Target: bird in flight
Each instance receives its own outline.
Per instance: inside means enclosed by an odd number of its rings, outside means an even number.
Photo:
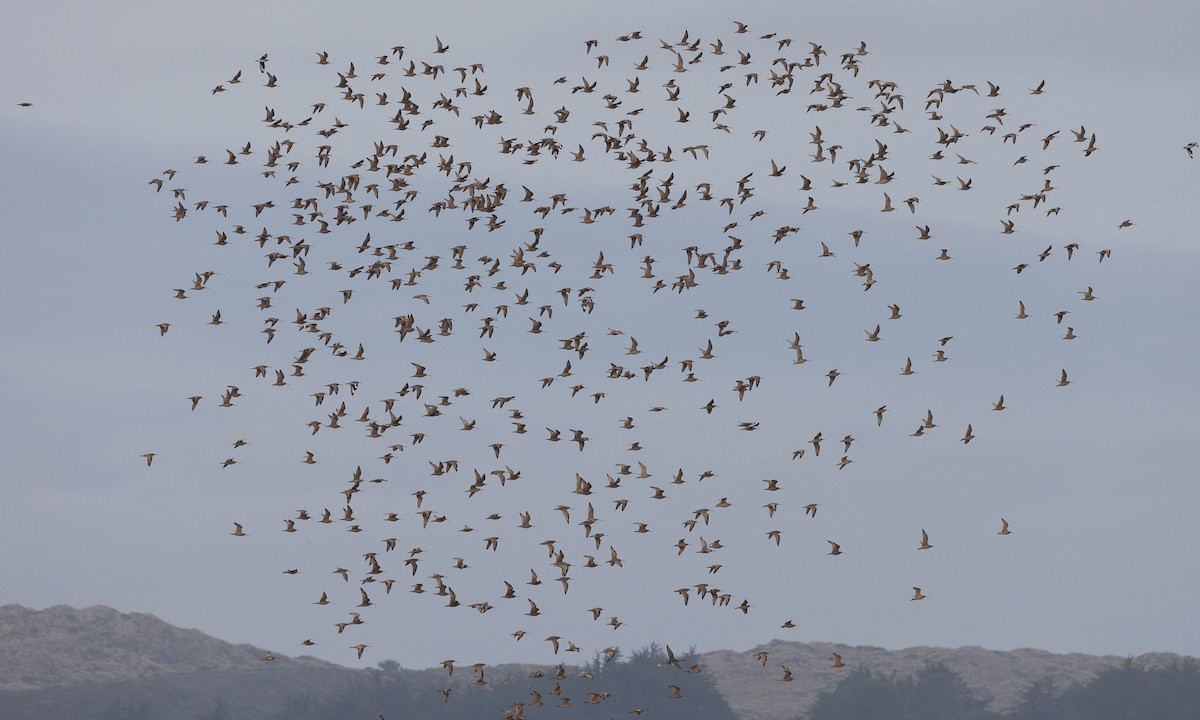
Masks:
[[[797,51],[780,32],[757,36],[736,20],[725,36],[659,41],[669,62],[653,64],[640,33],[582,40],[578,62],[554,57],[560,79],[501,91],[466,45],[441,40],[374,50],[373,59],[307,56],[307,75],[260,55],[261,85],[224,72],[197,89],[207,102],[254,107],[254,133],[186,153],[184,170],[168,169],[149,180],[168,224],[183,223],[216,254],[179,254],[181,278],[158,332],[202,351],[228,347],[242,365],[211,363],[190,384],[191,421],[248,428],[223,466],[259,467],[266,449],[249,428],[267,428],[292,468],[299,459],[337,484],[327,508],[284,520],[292,552],[313,552],[323,533],[342,532],[342,583],[315,603],[362,609],[334,624],[342,633],[393,610],[378,589],[412,574],[412,615],[419,623],[456,623],[440,606],[490,613],[518,595],[510,579],[479,580],[492,568],[531,567],[527,617],[587,617],[618,630],[620,603],[652,603],[659,592],[743,613],[753,607],[732,585],[745,556],[726,508],[754,504],[753,494],[694,500],[718,476],[721,457],[765,467],[777,459],[808,465],[821,455],[822,430],[845,434],[838,469],[877,466],[903,428],[881,426],[889,407],[943,398],[952,417],[977,389],[996,398],[982,357],[1016,350],[1032,364],[1044,357],[1039,320],[1010,327],[1005,318],[1030,319],[1024,301],[982,293],[947,304],[927,302],[940,287],[987,287],[993,281],[1032,285],[1031,303],[1123,260],[1107,248],[1086,247],[1105,263],[1064,266],[1084,242],[1051,239],[1075,233],[1062,192],[1066,171],[1096,151],[1096,134],[1072,129],[1078,149],[1034,106],[986,109],[963,102],[981,95],[973,84],[936,83],[919,115],[891,82],[872,72],[865,43],[838,56],[814,42]],[[788,528],[797,518],[852,527],[857,515],[833,494],[793,506],[785,480],[766,479],[769,542],[820,543]],[[798,143],[754,119],[807,90],[804,131]],[[957,243],[933,213],[969,209],[992,229],[978,241],[1002,253]],[[646,584],[630,586],[615,575],[656,542],[677,549]],[[1013,245],[1016,222],[1045,210],[1044,232],[1065,254]],[[730,578],[729,588],[688,584],[687,556],[723,552],[705,578]],[[914,434],[929,463],[939,460],[931,408]],[[772,406],[771,399],[803,398],[824,381],[839,403]],[[581,651],[562,626],[547,636],[546,656]],[[591,572],[626,591],[592,596]],[[1039,108],[1054,97],[1039,80],[1025,84]],[[870,212],[882,231],[849,225],[854,210]],[[839,419],[841,410],[876,427],[869,434]],[[946,247],[937,255],[918,242],[933,239],[933,224]],[[561,488],[543,479],[550,466],[567,472]],[[1085,345],[1090,335],[1077,309],[1081,335],[1053,333]],[[688,124],[685,147],[663,122]],[[402,504],[410,492],[421,522],[408,520]],[[918,235],[882,251],[874,237],[913,237]],[[923,173],[935,161],[958,183]],[[782,192],[801,193],[790,207],[771,202]],[[1035,387],[1053,370],[1040,364],[1030,374]],[[387,562],[405,542],[415,546],[408,558]],[[388,379],[397,358],[407,369],[399,383]],[[301,99],[298,110],[279,103],[280,91]],[[1136,235],[1142,228],[1126,218],[1116,228]],[[755,160],[741,152],[740,141],[762,150]],[[944,166],[973,165],[967,179]],[[253,345],[234,340],[253,324]],[[665,664],[685,669],[668,645]],[[822,264],[815,282],[804,258]],[[214,474],[219,454],[200,458]],[[888,296],[855,304],[867,291]],[[919,550],[934,548],[923,528]]]

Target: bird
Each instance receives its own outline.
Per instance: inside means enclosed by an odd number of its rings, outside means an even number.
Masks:
[[[156,453],[151,452],[149,453],[145,453],[141,455],[146,461],[147,467],[151,466],[153,461],[156,456]]]
[[[817,433],[809,443],[785,439],[807,424],[836,430],[818,406],[785,421],[756,409],[737,415],[715,402],[714,383],[730,383],[742,408],[759,408],[764,401],[802,401],[804,385],[824,378],[829,388],[843,374],[837,369],[814,374],[806,366],[845,366],[850,379],[838,387],[851,412],[870,412],[862,397],[883,402],[873,412],[879,430],[854,437],[855,422],[843,428],[839,471],[855,462],[848,456],[854,442],[857,457],[876,458],[889,441],[881,427],[890,404],[893,410],[905,397],[893,394],[896,355],[838,359],[855,328],[879,351],[894,346],[909,354],[923,342],[921,328],[936,328],[946,317],[972,318],[958,334],[965,339],[974,328],[974,343],[999,329],[992,326],[1013,296],[963,295],[948,306],[919,301],[955,284],[985,283],[984,271],[1006,281],[1037,284],[1044,295],[1068,279],[1057,260],[1070,260],[1079,243],[1062,246],[1066,253],[1012,245],[1003,256],[956,245],[955,260],[938,266],[915,264],[902,274],[887,274],[895,268],[895,252],[904,252],[903,242],[885,252],[871,243],[886,235],[867,225],[847,231],[854,209],[878,208],[877,218],[911,240],[930,240],[939,218],[928,216],[974,197],[985,204],[1002,196],[1013,202],[998,214],[1003,228],[994,234],[1015,235],[1015,222],[1030,205],[1048,212],[1044,222],[1070,222],[1072,213],[1050,194],[1068,166],[1070,142],[1052,144],[1060,133],[1050,126],[1038,143],[1025,132],[1045,121],[1036,111],[1054,97],[1031,101],[1027,116],[1015,121],[1003,108],[992,109],[981,132],[1001,135],[1024,153],[1015,162],[985,151],[968,158],[986,137],[970,137],[949,123],[962,124],[957,105],[974,86],[946,82],[933,85],[925,109],[937,129],[936,148],[899,125],[911,123],[896,85],[867,70],[875,56],[867,56],[865,43],[836,59],[813,43],[811,53],[771,59],[789,52],[791,41],[772,32],[757,38],[735,20],[736,43],[686,34],[677,42],[662,41],[669,63],[636,62],[636,31],[610,42],[602,39],[583,40],[587,71],[568,73],[566,62],[542,85],[516,88],[514,96],[488,90],[483,65],[457,62],[459,53],[474,51],[457,43],[421,41],[419,52],[399,46],[374,56],[377,74],[359,77],[352,62],[335,69],[303,62],[325,88],[313,93],[296,113],[282,111],[275,95],[303,88],[301,72],[283,72],[265,53],[257,61],[265,84],[242,82],[242,71],[214,87],[206,81],[211,102],[264,102],[266,128],[213,148],[226,150],[226,161],[193,154],[214,149],[194,148],[184,158],[196,160],[149,180],[147,195],[166,201],[163,220],[187,225],[221,249],[202,255],[179,253],[172,261],[214,257],[211,267],[222,274],[190,267],[174,297],[194,305],[197,299],[210,301],[186,313],[180,304],[158,325],[161,339],[170,330],[172,353],[198,350],[203,357],[212,339],[195,336],[193,324],[207,322],[232,343],[250,320],[240,302],[253,303],[263,322],[245,395],[230,386],[200,412],[201,394],[188,399],[201,424],[219,422],[206,411],[239,413],[223,420],[289,432],[292,424],[309,439],[319,432],[323,439],[291,450],[304,464],[316,465],[315,452],[322,452],[321,470],[336,481],[344,464],[347,483],[333,488],[345,508],[340,520],[328,511],[286,519],[284,532],[300,532],[315,549],[325,528],[363,534],[342,536],[346,541],[366,539],[364,566],[351,565],[335,572],[348,584],[352,573],[361,581],[359,609],[385,604],[367,583],[394,583],[372,551],[382,540],[389,553],[410,534],[425,534],[430,553],[417,550],[404,560],[415,581],[419,565],[430,577],[412,586],[412,593],[441,597],[448,607],[460,607],[452,585],[476,587],[476,573],[489,573],[477,553],[446,549],[450,525],[472,533],[490,523],[540,531],[538,535],[487,529],[482,550],[519,564],[524,540],[545,541],[551,570],[531,562],[529,586],[551,585],[537,577],[550,572],[566,594],[529,591],[528,617],[558,617],[564,606],[585,610],[595,623],[610,603],[585,595],[588,571],[609,563],[610,569],[647,562],[636,549],[674,521],[687,529],[674,545],[679,554],[724,552],[722,564],[707,564],[713,579],[739,576],[735,538],[726,538],[729,550],[713,537],[736,529],[723,509],[754,503],[735,496],[694,511],[677,505],[700,493],[697,483],[715,476],[698,457],[676,454],[666,435],[685,437],[694,446],[720,450],[750,466],[790,452],[792,462],[819,460],[824,435]],[[813,103],[807,110],[825,121],[809,129],[815,164],[799,175],[793,136],[735,119],[748,113],[770,112],[761,102],[793,92],[794,82],[811,70]],[[851,516],[831,502],[816,522],[818,503],[792,505],[793,486],[763,479],[762,489],[783,500],[761,504],[771,521],[763,532],[781,553],[781,532],[789,532],[789,545],[801,543],[787,521],[796,506],[816,524]],[[906,381],[901,393],[959,393],[973,378],[979,345],[956,345],[954,361]],[[908,155],[922,163],[976,165],[956,183],[933,175],[927,191],[941,196],[917,198],[914,190],[896,207],[889,193],[912,178]],[[822,258],[823,269],[847,260],[857,284],[892,297],[858,307],[840,292],[849,286],[842,272],[820,273],[819,283],[797,258]],[[385,506],[396,482],[415,483],[420,470],[438,478],[428,490],[416,490],[418,524]],[[573,179],[594,176],[601,158],[627,171],[613,193],[571,190]],[[747,612],[752,605],[728,590],[690,585],[677,590],[689,612],[691,596]],[[829,123],[854,123],[856,117],[876,129],[873,147],[846,149],[834,143],[845,136],[843,124],[836,133]],[[460,604],[490,613],[490,599],[519,599],[513,583],[491,577],[496,591]],[[255,447],[237,453],[221,465],[244,464],[239,478],[275,446],[246,435]],[[379,371],[397,358],[412,365],[400,388],[387,385]],[[679,141],[661,133],[664,119],[689,124],[686,144],[673,158],[671,146]],[[570,451],[574,472],[569,469],[561,487],[538,479],[547,467],[566,467],[559,451]],[[231,193],[254,192],[219,206],[199,194],[198,187],[221,187]],[[788,217],[846,209],[821,226],[796,227]],[[373,124],[392,129],[355,151],[351,146]],[[938,443],[931,409],[914,434]],[[1094,247],[1105,272],[1123,260],[1122,254]],[[883,197],[844,189],[857,184],[891,184]],[[1036,331],[1020,342],[1021,349],[1038,358],[1043,338]],[[1043,179],[1026,188],[1042,151],[1057,164],[1042,168]],[[1093,154],[1097,138],[1083,127],[1070,131]],[[880,105],[850,109],[851,97],[873,94]],[[737,143],[753,141],[763,152],[752,158],[738,154]],[[775,370],[776,353],[793,357],[792,374]],[[759,344],[758,337],[792,337],[787,348]],[[358,306],[362,301],[393,309],[376,318]],[[463,323],[474,315],[481,336],[462,337]],[[630,242],[629,251],[600,246],[601,237]],[[390,523],[389,540],[371,532],[381,516]],[[949,361],[947,342],[931,350],[934,363]],[[778,192],[795,194],[790,212],[772,199]],[[1065,337],[1086,345],[1090,332],[1067,328]],[[437,623],[414,598],[415,621]],[[583,498],[614,502],[612,511],[594,510]],[[554,650],[575,647],[554,627]],[[635,584],[626,588],[631,602],[650,598]],[[888,343],[880,344],[882,319],[907,322],[889,325]],[[767,292],[775,283],[803,284],[805,289]],[[668,393],[665,380],[670,379],[669,358],[681,368]],[[537,437],[525,425],[541,421],[550,435]],[[903,377],[918,374],[910,355],[899,372]],[[494,442],[498,417],[505,426],[506,442]],[[666,96],[649,100],[647,89],[660,84]],[[924,259],[951,260],[948,247]],[[668,564],[653,570],[665,580],[674,574]],[[295,321],[277,308],[295,302]],[[329,52],[317,51],[316,64],[331,64]],[[647,500],[664,513],[641,515]],[[1023,221],[1023,239],[1041,216]],[[770,329],[795,318],[805,322],[786,329]],[[687,667],[667,648],[668,665]],[[208,363],[204,372],[224,372],[223,363]],[[386,473],[371,470],[374,458],[384,460]],[[976,438],[969,424],[961,439],[964,445]],[[999,97],[1000,86],[989,82],[987,97]],[[609,435],[630,432],[618,445],[609,442]],[[932,548],[924,528],[919,549]],[[703,212],[722,219],[706,227]],[[562,526],[574,539],[545,529]],[[1084,301],[1094,301],[1093,288],[1080,293]],[[1030,318],[1019,299],[1018,320]],[[611,560],[597,561],[607,543]],[[1013,329],[1037,331],[1037,321]],[[1006,410],[1003,394],[991,409]],[[829,555],[844,554],[832,539]],[[664,398],[689,395],[676,406]],[[495,153],[485,164],[478,149]],[[615,69],[627,59],[635,71]],[[909,221],[893,213],[906,206]],[[525,388],[541,386],[535,400]],[[1029,94],[1043,95],[1043,80]],[[696,402],[704,394],[714,395],[705,405]],[[614,615],[608,623],[615,630],[621,625]],[[558,509],[563,526],[547,510]],[[942,190],[973,191],[969,197]],[[589,226],[570,232],[570,222]],[[754,392],[764,380],[768,393]],[[346,455],[367,447],[368,455]],[[1118,229],[1132,229],[1130,217]],[[319,604],[333,604],[323,592]],[[446,557],[450,552],[463,552],[463,558]]]
[[[914,596],[910,600],[922,600],[926,598],[926,597],[922,592],[921,588],[914,586],[913,588],[914,592]]]

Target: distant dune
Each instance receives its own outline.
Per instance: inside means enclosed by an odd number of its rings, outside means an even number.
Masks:
[[[359,672],[310,657],[290,658],[275,653],[275,662],[263,662],[266,649],[224,642],[199,631],[178,628],[146,613],[122,613],[102,605],[79,609],[61,605],[37,611],[18,605],[0,606],[0,714],[4,720],[44,720],[92,718],[111,703],[147,700],[155,707],[155,717],[189,719],[210,708],[217,698],[239,707],[239,717],[254,717],[277,711],[289,696],[319,687],[339,687]]]
[[[970,687],[990,692],[993,698],[992,710],[1003,711],[1017,704],[1024,689],[1035,680],[1051,678],[1060,686],[1090,679],[1103,669],[1120,665],[1126,658],[1114,656],[1096,656],[1076,653],[1059,654],[1033,649],[994,651],[975,646],[955,648],[921,647],[891,650],[870,646],[854,646],[832,643],[804,643],[775,640],[744,652],[716,651],[702,655],[702,665],[713,674],[719,691],[742,720],[790,720],[803,714],[822,690],[832,690],[845,675],[847,669],[864,668],[901,677],[912,675],[930,661],[943,663],[959,674]],[[1150,668],[1183,657],[1169,652],[1140,655],[1135,660]],[[793,682],[781,683],[781,665],[787,665],[793,671]],[[842,656],[846,668],[834,669],[830,657],[835,652]],[[769,652],[766,667],[762,666],[754,655],[761,651]]]
[[[122,613],[102,605],[79,609],[60,605],[37,611],[18,605],[0,606],[0,703],[4,720],[46,720],[92,718],[112,703],[148,701],[162,720],[190,720],[207,711],[219,700],[236,709],[236,717],[262,717],[278,712],[290,696],[322,690],[336,690],[367,672],[307,657],[293,658],[274,653],[276,660],[264,663],[265,649],[228,643],[195,630],[177,628],[147,613]],[[1048,676],[1061,685],[1087,680],[1103,669],[1119,665],[1125,658],[1053,653],[1030,649],[1002,652],[975,647],[953,648],[921,647],[890,651],[878,647],[774,641],[745,652],[715,651],[702,654],[698,660],[734,711],[744,720],[790,720],[802,716],[821,690],[833,689],[848,670],[832,668],[831,655],[838,652],[849,668],[863,668],[905,676],[916,672],[928,661],[942,662],[962,676],[969,686],[992,693],[994,710],[1014,706],[1026,685]],[[1163,653],[1135,658],[1147,666],[1163,665],[1181,656]],[[490,672],[493,677],[529,672],[526,666],[495,666]],[[407,672],[441,683],[442,674],[416,670]],[[793,671],[793,682],[780,682],[783,664]],[[754,655],[762,650],[769,653],[765,668]]]

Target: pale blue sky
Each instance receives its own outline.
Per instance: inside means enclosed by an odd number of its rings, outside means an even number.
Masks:
[[[1194,366],[1197,165],[1181,147],[1197,139],[1195,8],[1010,4],[1003,12],[951,2],[830,4],[826,6],[687,4],[688,11],[617,1],[601,12],[557,3],[454,3],[422,8],[371,2],[336,10],[318,3],[36,4],[7,10],[0,31],[0,300],[6,309],[0,357],[0,443],[9,519],[0,526],[2,602],[115,606],[290,655],[306,651],[341,663],[551,660],[546,635],[560,635],[590,652],[611,644],[743,649],[776,638],[870,644],[1017,647],[1123,655],[1162,650],[1200,655],[1194,612],[1197,488],[1190,458],[1198,397]],[[402,224],[360,222],[325,237],[291,223],[290,199],[324,194],[314,182],[338,178],[386,132],[408,152],[451,153],[510,190],[499,232],[466,231],[465,216],[425,212],[449,184],[426,172]],[[454,99],[465,108],[457,125],[429,103],[458,86],[374,65],[395,44],[417,61],[486,65],[487,96]],[[817,71],[799,70],[793,96],[776,98],[765,87],[774,57],[803,58],[813,40],[852,98],[841,112],[804,112]],[[648,253],[665,281],[688,271],[683,246],[720,250],[733,219],[746,270],[720,277],[699,269],[700,288],[652,294],[639,264]],[[402,291],[326,269],[371,262],[354,250],[369,229],[376,245],[412,240],[418,248],[395,263],[395,277],[439,254],[440,267]],[[590,123],[638,106],[634,132],[676,159],[631,171],[604,159]],[[689,191],[688,208],[647,223],[643,248],[629,249],[630,182],[647,169]],[[547,228],[536,274],[505,270],[467,297],[449,248],[507,260],[535,226]],[[714,56],[678,75],[658,38],[677,43],[685,30],[708,46],[720,37],[730,63],[746,48],[762,84],[746,89],[741,67],[719,74]],[[271,231],[310,241],[309,276],[295,277],[290,259],[266,268],[250,204],[272,200]],[[314,128],[345,120],[329,170],[315,168],[313,132],[279,133],[260,122],[266,104],[297,122],[323,101]],[[294,536],[279,532],[297,508],[341,514],[341,492],[358,464],[368,479],[353,505],[363,533],[306,522]],[[499,138],[537,139],[559,106],[574,112],[557,136],[564,156],[528,165],[496,152]],[[867,79],[895,80],[904,96],[903,135],[866,124]],[[294,309],[334,308],[326,327],[367,361],[332,358],[315,337],[294,334]],[[301,184],[286,189],[255,175],[264,147],[294,137]],[[329,414],[308,395],[327,382],[362,381],[339,431],[306,427]],[[870,153],[877,138],[888,144],[893,183],[829,187],[852,177],[841,160]],[[472,390],[436,419],[394,392],[412,379],[411,361],[429,366],[425,401],[461,386]],[[335,633],[355,605],[369,550],[397,582],[390,596],[373,583],[365,626]],[[1041,166],[1053,163],[1053,219],[1024,202],[1013,236],[1000,234],[1005,205],[1042,186]],[[921,113],[927,91],[944,82],[1001,85],[1000,98],[948,95],[942,122]],[[391,317],[412,311],[423,328],[454,316],[454,335],[431,345],[396,340]],[[580,208],[613,205],[617,214],[591,225],[529,211],[559,191]],[[674,589],[707,581],[752,604],[749,614],[680,600]],[[305,373],[281,389],[253,377],[256,364],[284,367],[305,346],[321,346]],[[386,129],[395,108],[371,105],[384,85],[393,104],[408,86],[424,111],[403,134]],[[1013,147],[979,130],[994,107],[1034,124]],[[374,441],[353,421],[367,404],[377,419],[391,396],[405,425]],[[490,601],[486,615],[406,590],[443,572],[463,603]],[[756,196],[733,214],[699,199],[699,181],[726,198],[749,171]],[[186,188],[186,201],[230,202],[230,218],[193,210],[181,224],[171,219],[172,187]],[[465,500],[471,474],[508,464],[523,477]],[[809,134],[818,123],[828,144],[843,144],[837,167],[809,162]],[[722,135],[708,121],[725,75],[738,102]],[[350,107],[332,86],[353,61],[368,102]],[[555,538],[573,565],[565,596],[540,541]],[[594,286],[595,313],[561,305],[558,288]],[[606,475],[641,459],[654,476],[602,490]],[[926,159],[949,121],[968,134],[940,162]],[[490,399],[510,394],[529,422],[521,437]],[[585,429],[589,447],[546,443],[545,427]],[[679,364],[712,339],[716,360],[694,360],[698,383],[682,384]],[[503,302],[511,308],[492,339],[478,339],[479,320]],[[591,500],[606,538],[598,552],[579,525]],[[207,289],[180,303],[171,296],[204,269],[217,271]],[[863,40],[870,50],[857,80],[836,63]],[[257,310],[258,283],[286,278],[270,312]],[[411,491],[448,521],[422,530]],[[587,360],[555,349],[576,332],[587,332]],[[1086,159],[1068,130],[1096,132],[1099,151]],[[497,109],[506,124],[475,131],[470,114]],[[430,476],[429,462],[454,458],[463,466],[452,478]],[[626,567],[581,568],[586,553],[607,561],[611,544]],[[523,117],[514,88],[533,87],[538,115]],[[544,303],[557,310],[541,336],[525,332]],[[214,233],[241,221],[250,232],[217,249]],[[864,293],[852,263],[870,263],[880,284]],[[265,89],[255,60],[265,52],[280,87]],[[752,374],[764,381],[739,404],[732,384]],[[680,527],[701,506],[713,509],[710,529]],[[925,438],[909,437],[929,407],[940,425]],[[786,342],[799,331],[809,363],[795,367]],[[220,162],[248,141],[256,153],[234,169]],[[602,250],[616,273],[592,281],[590,266]],[[415,546],[426,548],[415,580],[402,563]],[[606,380],[609,362],[629,366],[637,380]],[[578,375],[539,389],[571,357]],[[245,393],[231,410],[216,407],[229,384]],[[577,472],[597,486],[590,498],[571,494]],[[264,345],[262,318],[280,317],[276,341]],[[668,356],[670,364],[643,383],[640,367]],[[394,441],[411,447],[386,466],[378,459]],[[770,232],[784,223],[803,228],[776,246]],[[593,95],[569,92],[581,76],[601,83]],[[675,104],[660,86],[674,76],[685,89]],[[710,144],[709,161],[692,160],[683,146]],[[760,35],[774,31],[795,41],[783,51]],[[442,128],[454,143],[447,151],[427,146]],[[622,111],[601,110],[606,91],[621,97]],[[785,282],[764,268],[777,258],[790,270]],[[699,556],[699,535],[727,547]],[[588,147],[586,165],[568,161],[577,144]],[[825,439],[819,458],[806,443],[819,430]],[[718,338],[716,321],[729,319],[737,333]],[[931,362],[942,335],[950,362]],[[885,190],[900,209],[879,214]],[[936,548],[916,551],[924,527]],[[347,646],[372,645],[361,662]],[[640,45],[615,40],[640,29]],[[857,250],[846,232],[867,230]],[[554,507],[573,507],[569,528]],[[889,405],[882,429],[871,411]],[[500,600],[506,578],[518,599]],[[862,341],[879,322],[881,342]],[[918,374],[899,377],[906,356]],[[921,196],[915,215],[900,200]],[[1013,320],[1021,299],[1032,317]],[[644,354],[625,355],[632,335]],[[978,164],[953,165],[956,150]],[[451,49],[433,56],[435,35]],[[772,179],[770,159],[789,167]],[[968,422],[978,439],[959,443]],[[545,584],[525,586],[534,567]],[[487,444],[506,443],[498,462]],[[912,604],[913,584],[930,597]],[[519,204],[526,184],[538,200]],[[516,527],[526,509],[535,528]],[[1061,131],[1045,153],[1040,138]],[[1073,384],[1054,387],[1064,367]],[[1000,392],[1010,409],[990,410]],[[544,614],[526,617],[530,597]]]

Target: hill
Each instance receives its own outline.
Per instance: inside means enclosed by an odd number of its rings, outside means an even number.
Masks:
[[[371,681],[372,672],[348,668],[309,657],[276,656],[274,662],[264,662],[265,649],[221,641],[200,631],[175,627],[147,613],[123,613],[101,606],[78,609],[60,605],[38,611],[17,605],[0,606],[0,706],[5,720],[84,720],[103,717],[105,708],[122,708],[126,717],[138,704],[152,708],[147,716],[163,720],[193,720],[204,717],[271,718],[299,697],[336,694]],[[969,686],[992,694],[991,710],[1004,711],[1015,705],[1024,689],[1037,680],[1053,679],[1059,687],[1089,680],[1104,669],[1120,667],[1125,657],[1060,654],[1037,650],[992,651],[977,647],[946,648],[924,647],[890,650],[877,647],[774,641],[743,652],[711,651],[693,659],[740,720],[791,720],[802,717],[823,690],[832,690],[855,667],[902,677],[914,674],[928,662],[940,662],[959,674]],[[394,670],[413,691],[429,693],[447,682],[441,670]],[[487,670],[493,685],[529,675],[530,666],[498,665]],[[1143,667],[1161,667],[1181,657],[1159,652],[1134,658]],[[848,668],[832,668],[832,653],[841,655]],[[782,664],[790,668],[794,680],[782,683]],[[759,652],[769,653],[765,667],[754,655]]]
[[[18,605],[0,606],[0,702],[5,720],[97,717],[99,710],[114,704],[147,702],[154,708],[156,717],[192,719],[221,699],[240,709],[236,717],[260,717],[281,707],[288,698],[316,686],[338,687],[359,672],[309,657],[292,658],[280,656],[273,662],[264,662],[265,649],[228,643],[196,630],[180,629],[146,613],[122,613],[102,605],[79,609],[60,605],[37,611]]]
[[[864,668],[901,677],[913,675],[928,662],[941,662],[959,674],[970,687],[990,692],[993,698],[991,710],[1005,711],[1017,703],[1023,690],[1038,679],[1052,678],[1059,687],[1089,680],[1104,669],[1119,667],[1126,658],[1114,656],[1096,656],[1076,653],[1059,654],[1033,649],[994,651],[975,646],[955,648],[921,647],[892,650],[871,646],[854,646],[832,643],[806,643],[775,640],[744,652],[716,651],[703,654],[700,662],[713,676],[718,690],[742,720],[790,720],[802,716],[822,690],[832,691],[846,675],[848,668]],[[1135,661],[1148,667],[1159,667],[1182,657],[1171,653],[1155,653],[1138,656]],[[780,664],[788,666],[793,672],[793,682],[780,682],[783,674]],[[832,653],[841,655],[847,668],[832,668]],[[766,667],[761,665],[754,654],[763,651],[769,652]]]

